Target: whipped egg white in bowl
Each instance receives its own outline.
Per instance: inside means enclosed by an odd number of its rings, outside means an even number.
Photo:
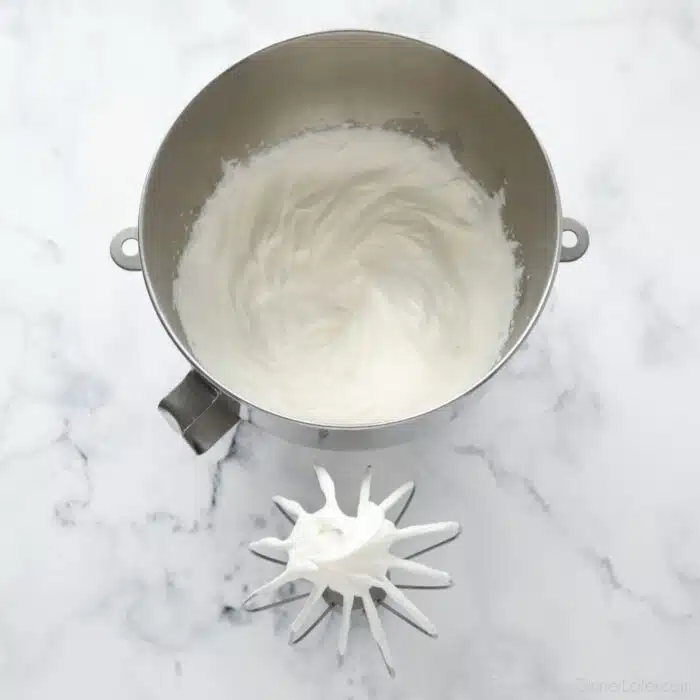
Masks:
[[[368,448],[397,443],[450,419],[456,406],[470,402],[517,350],[538,319],[553,284],[559,261],[574,261],[586,252],[589,237],[581,223],[562,218],[556,182],[547,156],[523,116],[501,90],[476,69],[438,47],[400,36],[368,31],[331,31],[294,38],[253,54],[215,78],[187,106],[163,140],[145,182],[137,228],[124,230],[112,240],[112,258],[124,268],[142,270],[155,312],[193,369],[159,406],[196,452],[203,452],[242,418],[294,442],[333,448]],[[127,256],[121,246],[130,238],[138,239],[138,254]],[[575,233],[575,246],[562,247],[563,230]]]

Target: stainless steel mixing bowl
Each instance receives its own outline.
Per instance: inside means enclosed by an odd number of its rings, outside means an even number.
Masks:
[[[338,448],[377,447],[406,439],[427,427],[447,420],[455,409],[455,402],[397,423],[346,427],[307,424],[273,414],[249,396],[244,404],[234,386],[225,386],[192,354],[173,303],[173,286],[177,265],[196,216],[222,176],[222,161],[242,157],[263,143],[270,145],[306,130],[353,122],[400,130],[447,143],[458,160],[491,192],[505,186],[504,220],[517,240],[524,272],[521,295],[511,334],[499,363],[474,386],[465,386],[461,401],[473,398],[516,351],[536,322],[548,297],[560,261],[577,260],[588,248],[588,233],[577,221],[561,218],[558,190],[549,161],[528,123],[506,95],[479,71],[453,55],[431,45],[400,36],[368,31],[331,31],[294,38],[261,50],[225,71],[201,91],[183,111],[163,140],[147,177],[140,205],[138,229],[125,229],[112,240],[111,253],[116,263],[127,269],[142,269],[151,300],[167,332],[194,369],[160,404],[162,409],[196,452],[203,452],[242,418],[294,442]],[[562,230],[573,230],[577,243],[572,247],[562,247]],[[138,254],[126,255],[122,245],[129,239],[138,239]]]

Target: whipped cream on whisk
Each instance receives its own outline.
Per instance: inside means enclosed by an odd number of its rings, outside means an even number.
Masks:
[[[497,362],[509,332],[516,303],[520,273],[501,216],[504,194],[489,195],[454,159],[449,149],[387,130],[346,127],[301,135],[241,162],[226,164],[222,180],[202,209],[180,261],[174,288],[175,304],[192,351],[206,369],[242,400],[293,419],[332,425],[350,425],[392,421],[414,416],[453,400],[479,381]]]
[[[315,466],[316,474],[325,499],[324,507],[310,514],[298,502],[277,496],[273,501],[295,524],[287,540],[269,536],[250,544],[251,551],[266,558],[267,551],[287,557],[283,572],[251,593],[243,604],[244,609],[255,611],[264,608],[251,608],[251,602],[276,591],[285,584],[304,579],[312,583],[312,589],[300,611],[290,626],[290,642],[294,640],[312,619],[316,605],[329,589],[342,597],[342,615],[338,645],[338,657],[344,657],[347,648],[352,609],[356,598],[360,599],[369,623],[371,633],[378,645],[390,674],[395,675],[389,645],[372,596],[372,588],[381,589],[388,599],[400,609],[407,620],[432,636],[438,636],[435,626],[390,578],[390,572],[416,574],[431,582],[435,588],[452,585],[448,573],[407,558],[403,558],[391,552],[393,545],[430,535],[443,535],[442,544],[454,539],[461,529],[457,522],[449,521],[399,528],[386,516],[389,511],[414,490],[414,484],[410,481],[394,491],[378,504],[370,501],[371,469],[367,469],[361,485],[356,517],[347,515],[338,506],[334,481],[323,467]]]

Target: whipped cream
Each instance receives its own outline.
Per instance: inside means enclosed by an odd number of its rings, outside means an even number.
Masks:
[[[174,283],[175,304],[192,352],[210,373],[245,402],[294,419],[331,425],[353,425],[392,421],[415,416],[455,399],[480,380],[497,363],[511,325],[519,284],[513,242],[507,237],[501,216],[503,193],[489,195],[454,159],[447,147],[429,144],[404,134],[377,129],[346,127],[304,134],[241,162],[226,164],[222,179],[195,222]]]
[[[301,579],[311,582],[313,587],[304,605],[289,629],[291,641],[308,625],[315,607],[328,588],[342,595],[342,619],[338,643],[338,656],[343,657],[346,651],[350,625],[350,615],[356,598],[360,598],[368,619],[371,633],[379,647],[389,670],[394,675],[390,651],[371,593],[373,587],[384,589],[389,600],[400,608],[407,618],[433,636],[437,634],[435,626],[389,578],[389,572],[401,571],[424,576],[438,586],[451,585],[451,579],[447,573],[408,559],[402,559],[390,551],[395,543],[431,534],[442,534],[448,539],[460,532],[457,522],[446,522],[397,528],[386,513],[413,490],[414,484],[410,482],[397,489],[377,505],[370,500],[371,470],[367,470],[361,486],[356,516],[345,515],[337,504],[334,482],[323,467],[315,467],[319,483],[326,501],[324,506],[314,513],[307,513],[299,503],[277,496],[274,502],[296,522],[287,540],[269,537],[250,544],[250,548],[261,555],[267,552],[286,554],[287,562],[283,573],[254,591],[242,605],[249,609],[250,602],[267,593],[272,593],[285,584]]]

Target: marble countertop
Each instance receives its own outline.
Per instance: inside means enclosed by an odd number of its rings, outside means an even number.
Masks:
[[[640,694],[647,698],[700,697],[700,413],[698,409],[700,325],[700,237],[697,226],[700,101],[700,3],[695,0],[544,0],[338,1],[164,0],[24,0],[0,3],[0,240],[3,252],[0,279],[0,698],[11,700],[258,698],[449,700],[559,700]],[[217,73],[252,51],[291,35],[335,27],[375,28],[416,36],[455,52],[495,79],[520,107],[546,146],[559,181],[565,214],[582,219],[590,228],[592,245],[584,260],[561,268],[553,298],[536,330],[479,407],[425,440],[374,454],[324,454],[289,445],[244,424],[232,449],[225,443],[196,459],[157,414],[156,403],[186,372],[185,362],[161,329],[139,277],[116,269],[107,254],[111,234],[135,222],[142,179],[162,135],[189,99]],[[373,462],[380,495],[411,477],[419,484],[411,515],[416,522],[448,517],[463,522],[463,536],[425,561],[450,569],[457,584],[449,592],[415,592],[414,598],[441,631],[435,642],[387,617],[398,677],[388,678],[362,620],[353,628],[349,656],[339,670],[333,650],[339,621],[333,616],[296,648],[286,645],[291,611],[280,608],[252,616],[239,608],[246,591],[271,576],[270,566],[246,552],[249,540],[286,530],[270,499],[279,492],[312,507],[319,497],[310,462],[323,461],[341,481],[344,501],[354,500],[364,464]]]

